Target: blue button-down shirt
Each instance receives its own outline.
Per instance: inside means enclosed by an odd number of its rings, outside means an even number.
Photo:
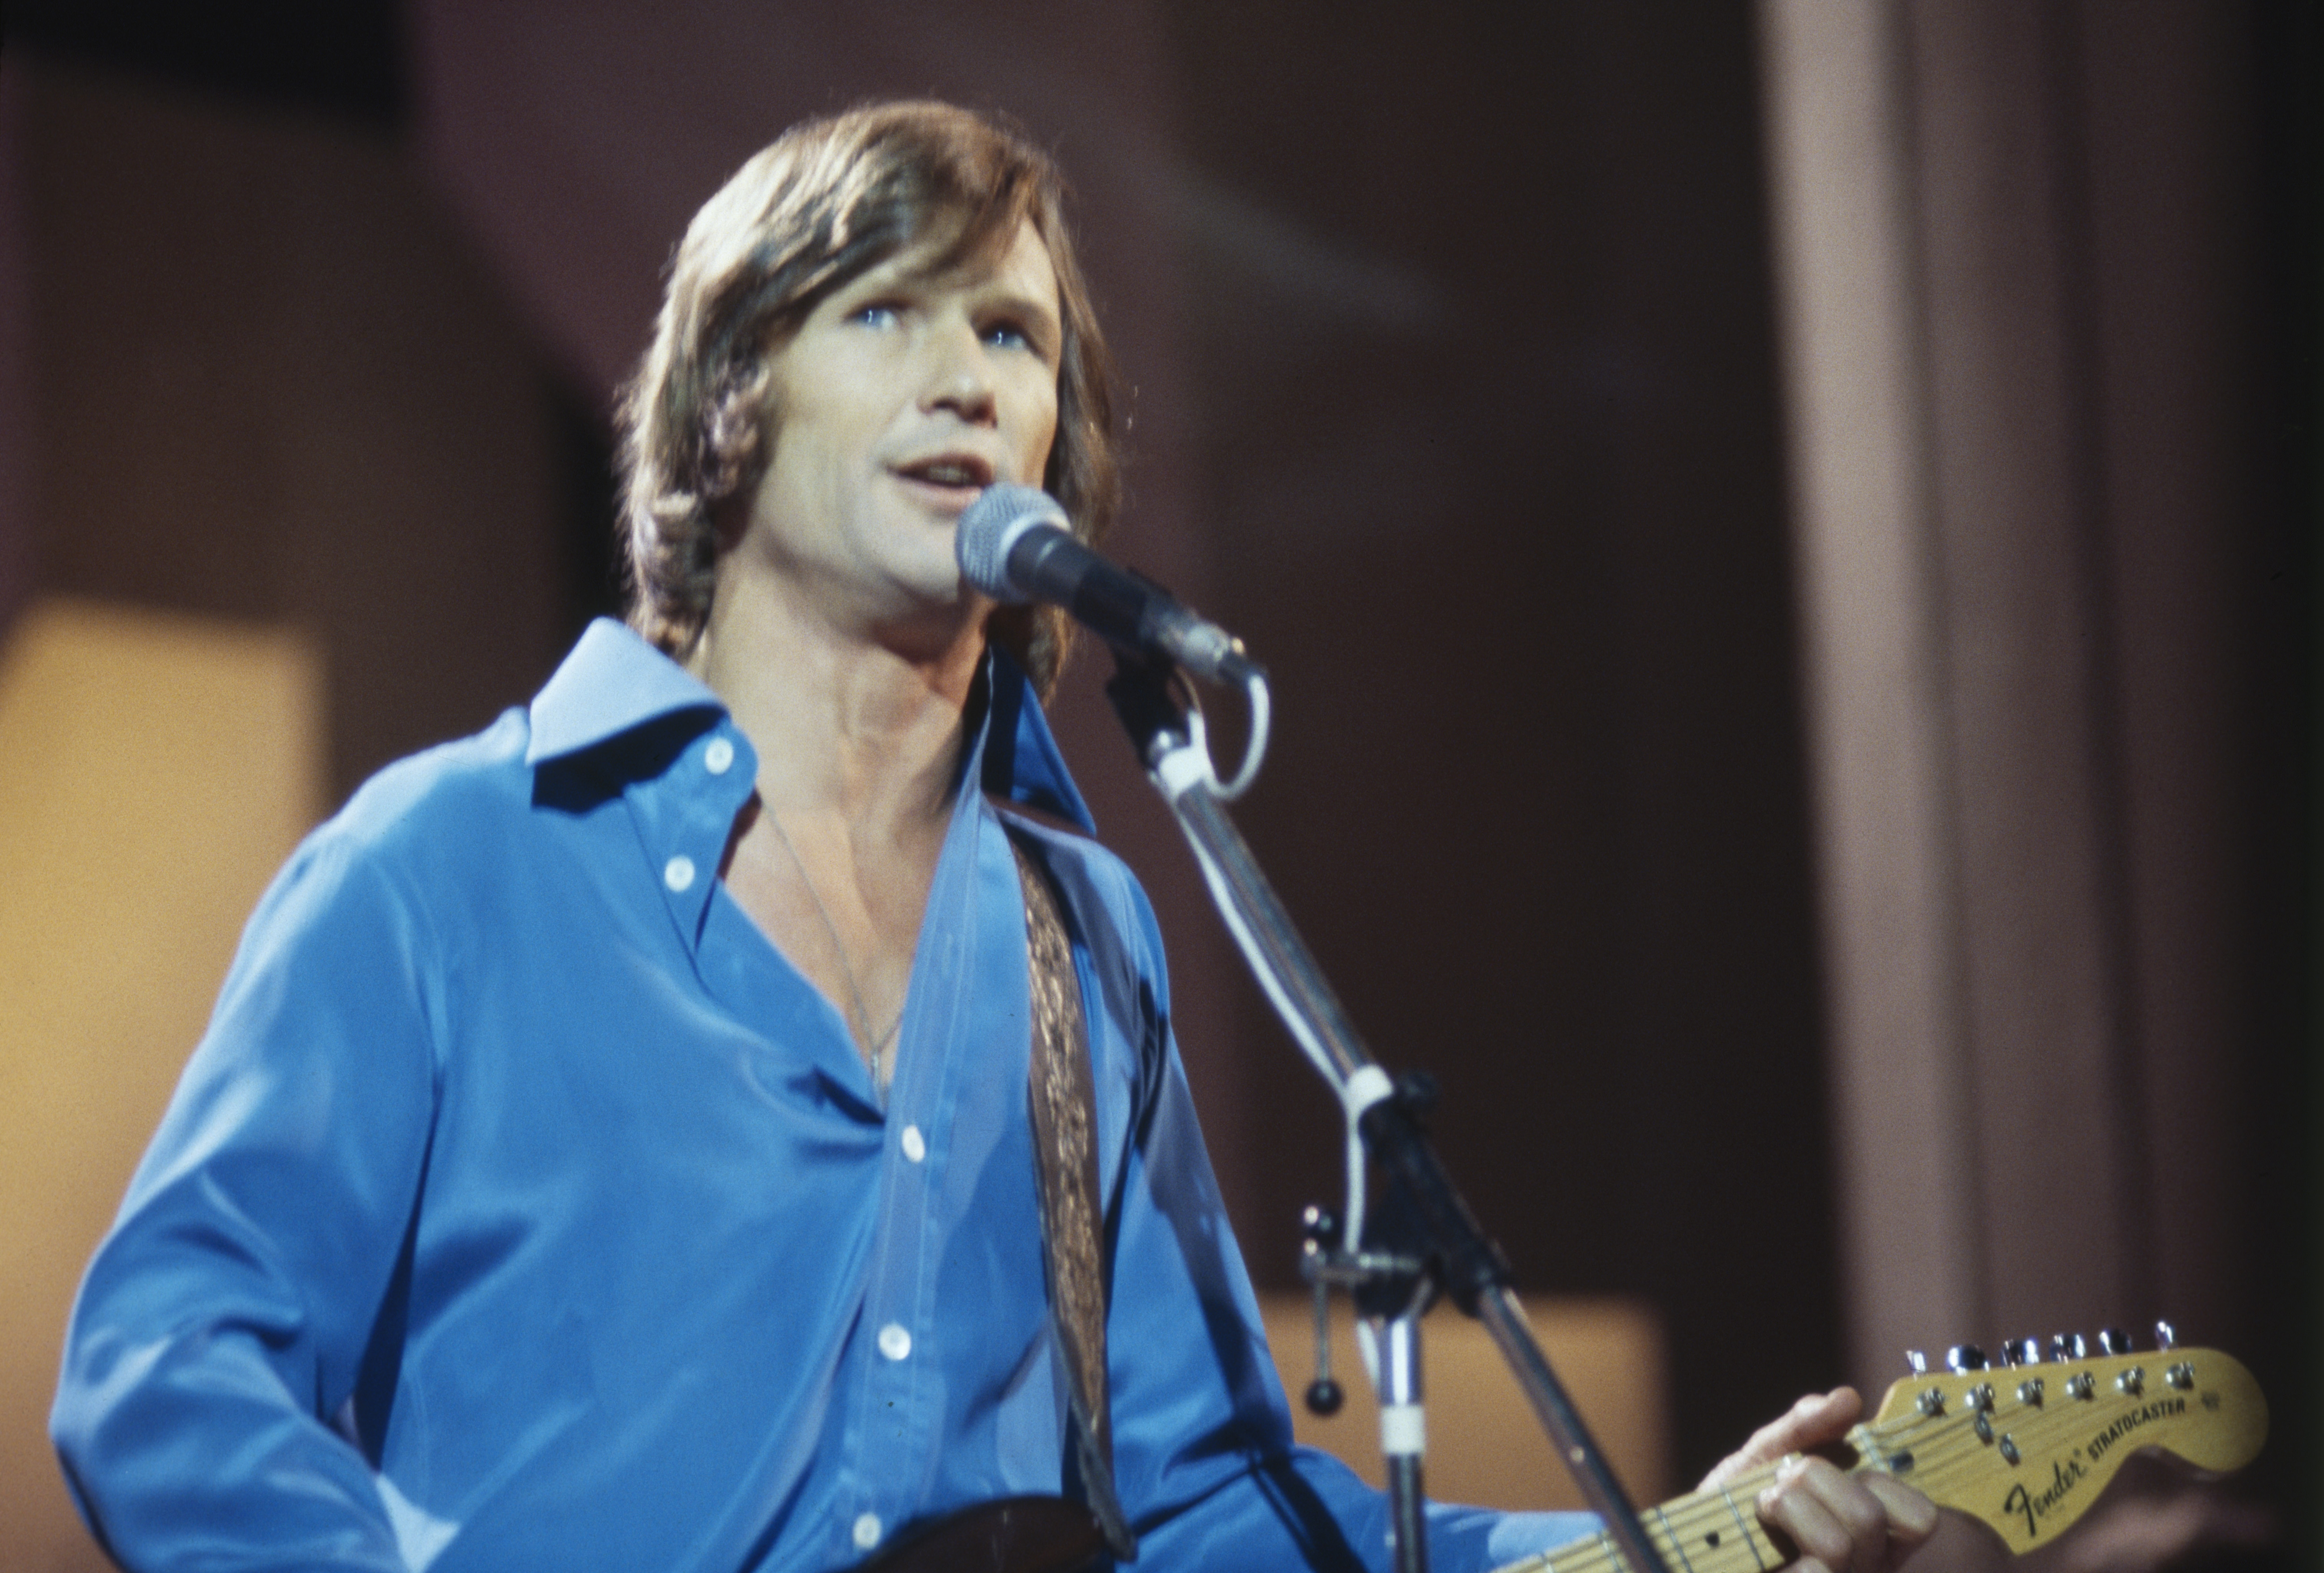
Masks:
[[[595,624],[527,712],[383,772],[298,851],[253,917],[215,1015],[79,1295],[53,1422],[70,1481],[92,1527],[129,1567],[781,1570],[845,1566],[927,1514],[1065,1484],[1064,1379],[1048,1327],[1027,1103],[1028,1013],[1022,899],[997,797],[1088,828],[1087,814],[1019,673],[1000,658],[932,886],[884,1105],[839,1013],[770,943],[715,876],[758,760],[715,695],[616,623]],[[1113,1276],[1109,1329],[1118,1488],[1153,1568],[1380,1565],[1386,1554],[1381,1502],[1333,1462],[1290,1448],[1287,1415],[1203,1148],[1172,1039],[1159,935],[1128,870],[1084,836],[1035,830],[1066,902],[1089,1024]],[[1482,1567],[1590,1528],[1590,1520],[1438,1511],[1432,1538],[1440,1568]]]

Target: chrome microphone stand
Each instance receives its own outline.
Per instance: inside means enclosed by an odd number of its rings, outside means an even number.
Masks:
[[[1198,706],[1170,664],[1116,649],[1117,670],[1106,690],[1142,761],[1185,834],[1219,911],[1260,987],[1342,1106],[1347,1127],[1348,1199],[1338,1252],[1324,1250],[1314,1265],[1322,1281],[1353,1283],[1364,1307],[1366,1232],[1366,1171],[1375,1164],[1388,1176],[1416,1249],[1397,1266],[1419,1268],[1404,1304],[1374,1311],[1378,1375],[1399,1573],[1425,1573],[1426,1558],[1420,1496],[1423,1430],[1417,1319],[1435,1286],[1485,1323],[1555,1447],[1632,1573],[1666,1573],[1665,1566],[1536,1339],[1511,1285],[1508,1263],[1478,1225],[1422,1131],[1417,1089],[1393,1081],[1365,1048],[1222,805],[1250,786],[1264,748],[1269,708],[1263,670],[1250,667],[1252,740],[1235,777],[1222,786],[1214,772]]]

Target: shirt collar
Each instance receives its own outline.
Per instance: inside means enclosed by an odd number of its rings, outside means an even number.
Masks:
[[[988,793],[1067,821],[1088,835],[1096,835],[1094,822],[1070,774],[1028,678],[1005,650],[990,647],[987,667],[990,699],[982,744],[982,786]]]
[[[712,691],[623,624],[600,617],[594,620],[530,705],[530,739],[525,760],[529,766],[583,751],[657,719],[687,710],[706,709],[724,713],[724,704]]]
[[[595,619],[531,704],[528,767],[581,752],[663,717],[689,710],[726,711],[717,695],[629,628],[608,618]],[[994,649],[987,660],[989,704],[980,741],[981,783],[986,792],[1061,818],[1093,835],[1095,827],[1024,673],[1006,653]]]

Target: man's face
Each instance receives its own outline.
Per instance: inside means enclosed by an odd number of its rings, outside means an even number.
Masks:
[[[1040,484],[1056,433],[1062,335],[1058,287],[1047,249],[1028,221],[999,255],[930,274],[930,249],[912,248],[865,273],[820,303],[770,362],[772,455],[754,494],[741,549],[834,618],[882,623],[960,605],[964,595],[953,552],[957,518],[988,483]]]

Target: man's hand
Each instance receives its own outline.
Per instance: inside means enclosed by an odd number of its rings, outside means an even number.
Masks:
[[[1724,1487],[1755,1468],[1784,1460],[1774,1481],[1761,1489],[1756,1504],[1763,1522],[1784,1533],[1798,1550],[1797,1573],[1890,1573],[1926,1540],[1937,1525],[1937,1509],[1922,1493],[1877,1472],[1846,1474],[1821,1457],[1794,1457],[1812,1448],[1842,1440],[1862,1412],[1862,1401],[1852,1388],[1841,1387],[1830,1394],[1805,1395],[1787,1412],[1754,1434],[1742,1449],[1718,1465],[1702,1482],[1702,1490]]]

